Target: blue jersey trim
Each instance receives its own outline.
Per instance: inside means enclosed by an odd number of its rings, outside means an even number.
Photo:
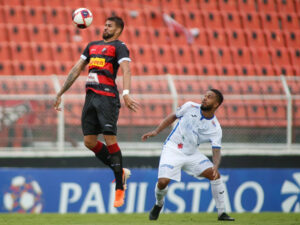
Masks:
[[[220,146],[212,146],[212,148],[222,149],[221,148]]]
[[[166,142],[169,141],[169,140],[173,134],[176,130],[179,124],[180,120],[179,120],[176,125],[175,127],[171,132],[164,143],[164,144],[168,143]]]

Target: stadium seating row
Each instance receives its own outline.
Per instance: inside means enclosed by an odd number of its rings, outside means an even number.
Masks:
[[[220,28],[231,29],[271,29],[275,30],[279,29],[286,30],[292,30],[299,29],[300,24],[299,19],[299,14],[291,12],[283,12],[279,13],[273,12],[233,12],[219,11],[221,10],[206,11],[191,9],[186,11],[179,9],[174,10],[169,8],[157,9],[134,9],[136,10],[125,8],[102,8],[93,8],[94,19],[93,24],[95,26],[103,26],[106,18],[113,15],[118,15],[124,19],[126,26],[131,27],[141,26],[158,27],[163,27],[164,25],[162,14],[165,13],[169,15],[178,22],[186,27],[191,28],[195,27],[199,28],[222,29]],[[56,8],[44,7],[14,6],[0,6],[0,10],[2,17],[0,17],[0,23],[13,24],[31,24],[35,25],[50,24],[54,25],[59,24],[70,24],[72,12],[76,8],[64,7],[54,7]]]
[[[64,7],[72,5],[72,7],[76,8],[81,7],[87,7],[94,8],[98,7],[117,8],[155,8],[159,7],[171,9],[181,9],[190,10],[194,9],[209,10],[237,11],[248,12],[254,12],[258,11],[263,12],[300,12],[300,5],[299,1],[295,0],[278,0],[274,1],[270,0],[239,0],[235,1],[221,0],[121,0],[123,1],[115,0],[72,0],[72,3],[68,0],[53,0],[49,1],[45,0],[3,0],[3,5],[24,6],[29,6],[40,7],[44,6],[55,7]]]

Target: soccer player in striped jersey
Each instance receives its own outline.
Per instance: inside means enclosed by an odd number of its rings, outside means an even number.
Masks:
[[[181,181],[181,169],[195,177],[204,177],[210,180],[211,185],[212,195],[216,203],[216,207],[218,211],[218,220],[233,221],[234,219],[227,215],[225,211],[224,192],[225,188],[218,171],[221,159],[220,149],[221,149],[222,130],[218,120],[214,114],[217,109],[223,102],[223,96],[221,92],[215,89],[211,89],[203,96],[202,104],[198,104],[193,102],[187,102],[174,113],[166,117],[159,125],[156,129],[143,135],[141,140],[145,141],[150,137],[154,137],[171,124],[178,118],[178,122],[166,140],[164,144],[160,159],[157,184],[155,188],[156,203],[150,212],[149,217],[150,220],[157,220],[164,203],[164,197],[167,193],[169,183],[171,179],[177,181]],[[198,149],[199,145],[206,142],[210,142],[212,146],[213,158],[213,163],[203,154]]]
[[[86,147],[95,153],[96,157],[113,170],[116,182],[116,187],[114,207],[121,207],[124,203],[126,185],[126,181],[130,174],[130,170],[123,168],[122,161],[122,155],[117,142],[117,122],[119,114],[120,102],[118,89],[115,81],[119,67],[121,67],[123,74],[123,92],[122,96],[125,104],[130,110],[135,112],[140,105],[130,96],[131,74],[129,64],[131,60],[129,56],[129,51],[125,44],[118,39],[122,32],[125,24],[121,18],[115,16],[107,18],[103,33],[103,40],[90,42],[86,47],[79,60],[71,70],[62,88],[57,94],[54,106],[55,110],[60,110],[59,106],[61,102],[61,97],[71,86],[78,77],[87,64],[89,68],[89,72],[86,83],[86,94],[85,103],[82,112],[82,128],[84,136],[84,143]],[[99,134],[103,134],[105,144],[97,140]]]

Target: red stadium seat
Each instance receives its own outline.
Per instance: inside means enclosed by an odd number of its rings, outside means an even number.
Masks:
[[[149,36],[149,32],[147,28],[145,27],[129,27],[125,30],[127,30],[130,36],[131,43],[141,45],[145,44],[149,44],[151,43],[150,40],[151,40]]]
[[[260,13],[260,15],[262,23],[262,28],[265,29],[274,29],[272,30],[280,29],[279,18],[277,15],[277,13]]]
[[[163,20],[162,15],[160,11],[156,9],[147,9],[149,8],[145,9],[144,10],[146,18],[146,24],[148,27],[159,28],[166,26]]]
[[[84,45],[92,41],[94,41],[97,39],[91,39],[94,38],[94,35],[91,35],[91,29],[79,29],[73,26],[74,25],[70,25],[65,28],[60,28],[58,29],[62,31],[60,32],[65,32],[66,36],[67,37],[63,37],[63,38],[62,42],[66,42],[65,39],[66,38],[71,42],[76,43],[80,43]],[[122,34],[121,38],[123,41],[123,37],[126,36],[126,32],[124,31]],[[59,37],[61,37],[60,34]],[[127,32],[127,29],[126,30]]]
[[[234,121],[234,125],[243,126],[247,125],[247,115],[245,106],[243,102],[244,101],[235,100],[237,101],[228,101],[224,106],[226,105],[228,115],[229,115],[230,120]]]
[[[50,39],[51,42],[62,43],[67,43],[71,41],[72,41],[70,35],[69,31],[68,26],[62,25],[58,26],[54,25],[56,26],[49,25],[48,28],[49,35]]]
[[[104,10],[104,14],[107,16],[105,17],[118,16],[122,18],[126,21],[127,19],[125,9],[118,7],[114,7],[110,8],[106,8],[102,9]],[[112,1],[116,1],[118,0],[114,0]],[[122,1],[117,1],[120,2]]]
[[[256,73],[259,76],[272,76],[276,75],[276,72],[275,72],[273,67],[270,65],[255,65]]]
[[[13,67],[12,65],[12,61],[7,61],[1,60],[0,63],[0,75],[14,75]]]
[[[178,46],[187,45],[189,43],[189,39],[187,37],[184,33],[177,33],[176,31],[170,30],[169,35],[170,33],[170,41],[172,45]]]
[[[236,65],[248,65],[252,64],[251,54],[249,48],[245,47],[241,47],[237,48],[231,48],[232,55],[233,61]]]
[[[254,12],[249,12],[241,14],[241,17],[244,29],[259,29],[261,28],[260,19],[258,14]]]
[[[30,44],[32,51],[34,61],[35,60],[45,61],[49,61],[53,60],[53,56],[51,51],[50,44],[48,43],[32,43]]]
[[[158,74],[158,73],[155,63],[150,63],[144,62],[146,63],[134,63],[134,65],[136,68],[136,75],[143,75],[141,76],[148,75],[154,75]]]
[[[177,69],[176,64],[172,63],[157,63],[157,66],[158,74],[164,75],[162,74],[178,74],[178,73]]]
[[[184,11],[183,10],[183,14],[185,22],[187,28],[200,28],[200,29],[204,27],[204,23],[203,18],[199,10],[191,9],[190,10]]]
[[[296,48],[300,46],[300,31],[294,30],[296,31],[285,31],[284,34],[287,45],[287,47],[294,48]]]
[[[209,64],[213,64],[212,56],[211,53],[210,48],[209,48],[205,46],[196,46],[196,45],[192,47],[192,51],[194,56],[195,62],[197,64],[205,65]]]
[[[298,14],[294,13],[289,13],[287,14],[284,13],[280,14],[280,16],[282,25],[282,29],[287,30],[291,30],[289,31],[295,30],[299,30],[300,25],[299,16]]]
[[[169,46],[163,45],[158,45],[154,47],[152,47],[154,54],[155,57],[154,58],[156,62],[163,63],[174,63],[173,53]]]
[[[257,75],[255,69],[253,65],[241,65],[237,64],[235,67],[237,72],[237,75],[252,76]]]
[[[11,52],[11,48],[9,44],[6,42],[0,42],[0,61],[11,60],[12,60]]]
[[[237,73],[235,69],[234,65],[229,64],[227,65],[216,65],[217,74],[223,76],[230,76],[234,75],[233,76],[237,74]]]
[[[161,7],[160,1],[154,0],[141,0],[142,4],[144,7],[145,8],[149,9],[150,7],[150,9],[159,8]]]
[[[200,8],[199,5],[200,4],[198,0],[179,0],[181,8],[184,10],[182,11],[198,10]]]
[[[34,67],[32,61],[19,61],[15,60],[17,61],[13,61],[13,66],[15,75],[35,75]]]
[[[136,27],[139,26],[145,26],[146,22],[146,17],[145,13],[141,10],[136,11],[128,10],[129,9],[125,10],[126,18],[125,24],[128,26]]]
[[[148,28],[149,32],[149,37],[151,42],[160,45],[165,45],[170,44],[170,34],[168,29],[163,27],[161,28]]]
[[[93,27],[89,27],[90,35],[92,36],[93,40],[100,40],[104,39],[102,37],[102,33],[100,28],[95,26],[91,26]],[[120,38],[121,40],[123,39],[122,34],[121,34]]]
[[[194,44],[197,45],[208,46],[208,41],[206,32],[204,30],[200,30],[198,35],[194,36]]]
[[[269,55],[268,49],[264,48],[251,48],[252,57],[253,61],[254,64],[261,65],[267,65],[271,64],[270,53]]]
[[[266,42],[264,32],[259,29],[257,30],[246,30],[246,34],[249,46],[250,47],[264,47],[266,46]]]
[[[177,22],[182,25],[185,26],[185,22],[184,17],[182,10],[169,9],[164,8],[163,10],[163,14],[164,13],[168,15],[172,18]]]
[[[207,11],[218,10],[218,2],[215,0],[199,0],[199,5],[201,10],[203,11]]]
[[[270,50],[271,56],[273,65],[291,65],[291,64],[288,52],[286,49],[287,48],[273,48],[271,49]]]
[[[50,8],[62,7],[65,6],[64,3],[64,1],[60,0],[50,0],[52,1],[47,1],[47,6]]]
[[[272,0],[257,0],[258,9],[259,11],[264,13],[271,12],[276,12],[277,8],[276,6],[276,2]]]
[[[269,31],[265,31],[265,38],[266,36],[268,46],[272,48],[275,47],[285,47],[285,42],[283,34],[280,30],[271,30]]]
[[[65,61],[63,62],[57,61],[54,62],[55,71],[57,75],[64,75],[68,73],[69,73],[69,72],[72,68],[74,66],[74,62],[70,61]]]
[[[243,13],[248,12],[256,12],[256,5],[255,1],[251,0],[238,0],[238,5],[239,11]]]
[[[6,25],[2,24],[0,24],[0,30],[2,30],[2,32],[0,34],[0,42],[7,42],[8,40],[8,33]]]
[[[36,75],[51,75],[56,74],[55,67],[54,68],[54,63],[51,61],[34,61],[34,67]]]
[[[290,48],[289,51],[292,63],[295,67],[299,67],[300,63],[300,48]]]
[[[23,0],[2,0],[1,3],[2,5],[7,6],[23,6],[24,2],[23,4]]]
[[[143,5],[141,1],[139,0],[123,0],[123,5],[126,9],[139,10],[141,8],[143,8]],[[90,0],[86,0],[88,1]]]
[[[69,24],[70,22],[71,15],[67,12],[69,12],[69,9],[62,7],[48,7],[44,9],[45,11],[46,20],[47,24],[57,25],[60,24]]]
[[[132,53],[133,56],[132,57],[133,62],[146,63],[151,63],[156,61],[156,59],[159,63],[160,59],[154,58],[153,51],[152,47],[149,45],[131,45],[130,48],[129,48]]]
[[[178,0],[161,0],[161,7],[164,9],[173,9],[171,10],[175,9],[177,10],[181,9],[180,1]]]
[[[86,8],[91,9],[93,10],[92,14],[93,13],[94,20],[95,19],[95,15],[94,14],[95,10],[101,7],[102,7],[102,3],[101,5],[102,2],[98,0],[83,0],[84,3],[83,4]]]
[[[240,29],[234,30],[236,29],[232,30],[226,31],[228,39],[229,46],[234,47],[243,47],[247,46],[246,36],[245,35],[244,30],[238,30]]]
[[[202,11],[204,20],[204,24],[206,28],[212,29],[216,29],[223,28],[222,18],[220,12],[218,11],[212,11],[206,12],[208,11]]]
[[[187,46],[176,46],[172,48],[174,54],[175,62],[181,64],[187,64],[194,63],[193,56],[192,52],[191,47]]]
[[[75,60],[79,58],[74,59],[71,48],[71,44],[65,43],[63,44],[57,43],[51,45],[51,50],[53,57],[55,61],[70,61]]]
[[[10,44],[11,48],[12,59],[14,60],[18,60],[22,61],[23,60],[28,61],[33,59],[31,48],[29,44],[27,43],[15,43],[13,42]]]
[[[242,21],[240,17],[240,14],[236,12],[222,12],[222,15],[224,23],[224,27],[228,29],[241,29],[242,27]]]
[[[220,0],[219,0],[218,0],[219,4],[219,6],[220,10],[230,12],[234,12],[238,10],[237,1]]]
[[[50,40],[49,38],[48,25],[28,25],[28,28],[29,38],[31,42],[40,43],[49,42]]]
[[[296,71],[295,70],[292,66],[286,65],[274,65],[273,67],[277,75],[293,76],[296,75]]]
[[[102,1],[102,7],[104,7],[108,9],[123,8],[123,6],[122,1],[116,0],[105,0],[107,1]]]
[[[269,81],[265,82],[259,82],[263,94],[285,94],[284,89],[283,91],[283,87],[281,83],[282,82],[274,81]]]
[[[46,22],[46,18],[45,11],[43,7],[24,7],[26,22],[28,24],[45,24]]]
[[[177,65],[176,63],[177,70],[179,75],[196,75],[197,73],[196,69],[194,64],[189,63],[189,64],[182,63],[178,63]]]
[[[264,105],[264,101],[262,100],[248,100],[246,106],[245,104],[247,114],[249,120],[248,121],[249,125],[254,126],[266,126],[268,122],[268,121],[266,118],[266,111]]]
[[[213,47],[211,48],[215,64],[223,65],[227,65],[232,64],[232,59],[230,51],[231,50],[227,47],[221,47],[217,48]]]
[[[286,126],[286,106],[284,101],[280,100],[267,100],[266,102],[265,100],[265,104],[267,115],[267,116],[269,123],[273,123],[270,125],[277,126]]]
[[[94,8],[92,12],[93,16],[93,21],[92,26],[89,27],[89,29],[94,28],[92,27],[97,27],[98,29],[103,27],[104,26],[106,21],[105,21],[107,17],[106,16],[104,12],[104,10],[105,9],[97,7],[99,8]]]
[[[225,31],[220,29],[215,29],[211,30],[207,30],[208,38],[210,45],[210,46],[219,47],[227,46],[227,37]]]
[[[248,82],[240,82],[239,86],[240,88],[240,93],[245,94],[245,95],[248,94],[255,94],[257,95],[262,94],[261,88],[258,81],[250,80],[246,81]]]
[[[28,34],[27,27],[24,25],[16,25],[10,24],[8,26],[7,24],[8,38],[9,41],[18,42],[28,42],[29,38],[28,39]]]
[[[296,6],[295,8],[294,2],[298,2],[297,1],[281,0],[277,0],[277,8],[278,12],[293,13],[297,12],[296,11]]]
[[[196,64],[196,69],[197,75],[213,75],[213,76],[217,75],[217,72],[215,66],[212,64],[208,64],[202,63],[200,64]]]
[[[25,19],[24,8],[21,6],[13,6],[7,5],[3,7],[4,13],[4,17],[5,23],[10,24],[15,24],[13,25],[21,24],[25,24]]]

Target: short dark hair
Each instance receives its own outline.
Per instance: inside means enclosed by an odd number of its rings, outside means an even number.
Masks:
[[[219,90],[215,89],[210,89],[210,91],[214,92],[216,94],[219,105],[219,107],[222,103],[224,99],[223,95]]]
[[[124,28],[124,23],[122,19],[123,18],[121,18],[117,16],[110,16],[112,17],[108,17],[106,20],[112,21],[115,22],[117,27],[121,28],[121,34]]]

